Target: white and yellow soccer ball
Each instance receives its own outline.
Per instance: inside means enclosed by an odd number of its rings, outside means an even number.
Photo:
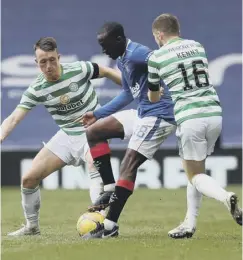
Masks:
[[[98,225],[104,222],[104,216],[98,212],[87,212],[80,216],[77,222],[77,223],[76,227],[78,232],[80,236],[82,236],[88,233],[96,228],[97,226]]]

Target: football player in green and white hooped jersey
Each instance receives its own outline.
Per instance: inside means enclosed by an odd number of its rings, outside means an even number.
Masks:
[[[183,161],[184,169],[187,174],[189,180],[187,188],[187,214],[183,223],[179,226],[169,232],[169,236],[175,238],[191,237],[194,233],[196,228],[196,219],[200,206],[202,194],[215,199],[224,203],[231,213],[234,219],[238,224],[242,225],[242,210],[238,207],[236,194],[227,191],[220,187],[214,179],[205,174],[205,158],[213,152],[215,143],[221,133],[222,125],[222,111],[218,96],[211,82],[208,72],[208,63],[204,49],[202,45],[196,41],[180,38],[180,26],[177,18],[170,14],[162,14],[155,19],[152,26],[152,32],[156,42],[161,47],[152,54],[149,59],[148,66],[149,73],[148,78],[150,83],[148,95],[151,102],[157,102],[160,98],[160,82],[162,79],[168,87],[175,105],[174,110],[175,117],[177,124],[177,135],[179,146],[179,153]]]
[[[92,163],[92,159],[89,153],[89,147],[86,138],[84,126],[74,121],[87,111],[93,111],[99,107],[97,95],[92,86],[90,80],[95,78],[106,77],[112,80],[118,84],[121,84],[121,75],[111,68],[102,67],[97,64],[86,61],[80,61],[72,63],[61,64],[59,60],[60,56],[57,50],[57,44],[54,38],[46,37],[39,40],[34,47],[36,58],[36,62],[42,72],[24,93],[19,104],[9,117],[5,119],[1,126],[1,131],[0,138],[1,142],[8,136],[15,127],[27,114],[32,108],[39,104],[43,104],[61,129],[56,134],[40,151],[34,159],[31,167],[26,174],[22,177],[21,186],[22,204],[26,221],[26,225],[18,230],[8,234],[12,236],[31,235],[35,235],[40,233],[39,224],[40,194],[39,183],[50,174],[68,164],[78,166],[83,160],[88,162],[91,180],[90,194],[92,202],[96,200],[102,188],[102,182],[99,174]]]

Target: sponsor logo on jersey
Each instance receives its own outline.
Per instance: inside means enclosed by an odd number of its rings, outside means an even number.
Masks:
[[[67,105],[70,101],[70,97],[69,96],[65,94],[65,95],[60,96],[60,103],[65,105],[66,103]]]
[[[76,92],[77,91],[79,86],[78,85],[76,82],[72,82],[71,84],[70,82],[69,88],[71,92]]]
[[[78,101],[73,103],[63,105],[59,105],[57,108],[58,111],[67,111],[74,110],[80,107],[83,107],[81,106],[85,103],[81,100]]]

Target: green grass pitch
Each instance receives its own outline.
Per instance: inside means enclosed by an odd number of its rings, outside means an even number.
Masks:
[[[88,191],[77,190],[73,191],[62,190],[52,191],[42,191],[42,204],[40,216],[41,236],[16,238],[10,238],[5,235],[9,232],[19,228],[24,221],[20,201],[21,197],[18,189],[12,189],[2,188],[2,260],[81,260],[157,260],[240,260],[242,253],[242,229],[232,219],[229,213],[223,205],[211,199],[204,198],[198,221],[197,231],[192,239],[174,240],[167,237],[167,232],[183,221],[186,205],[186,189],[172,190],[161,189],[157,190],[140,189],[135,191],[125,208],[120,219],[120,236],[116,239],[82,241],[76,231],[76,222],[80,214],[85,212],[89,202]],[[227,190],[233,190],[241,197],[241,186],[230,186]]]

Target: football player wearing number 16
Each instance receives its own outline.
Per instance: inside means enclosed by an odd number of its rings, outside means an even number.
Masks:
[[[184,169],[187,174],[189,180],[187,190],[187,214],[183,223],[179,226],[169,232],[169,236],[176,238],[191,237],[195,231],[196,227],[196,219],[201,202],[202,194],[208,197],[213,198],[221,202],[227,207],[235,221],[242,226],[242,210],[238,207],[237,196],[232,192],[228,192],[219,186],[217,182],[212,178],[205,174],[205,160],[214,150],[215,143],[221,133],[222,125],[222,111],[218,96],[211,82],[208,72],[208,63],[204,49],[202,45],[196,41],[183,39],[179,37],[180,33],[180,28],[178,20],[175,16],[168,14],[162,14],[155,19],[152,26],[152,30],[155,40],[160,48],[151,55],[148,62],[148,78],[150,85],[148,94],[150,102],[156,102],[160,100],[161,94],[159,90],[159,84],[162,79],[168,87],[175,105],[174,108],[175,119],[177,123],[177,129],[176,134],[178,139],[180,155],[183,161]]]

